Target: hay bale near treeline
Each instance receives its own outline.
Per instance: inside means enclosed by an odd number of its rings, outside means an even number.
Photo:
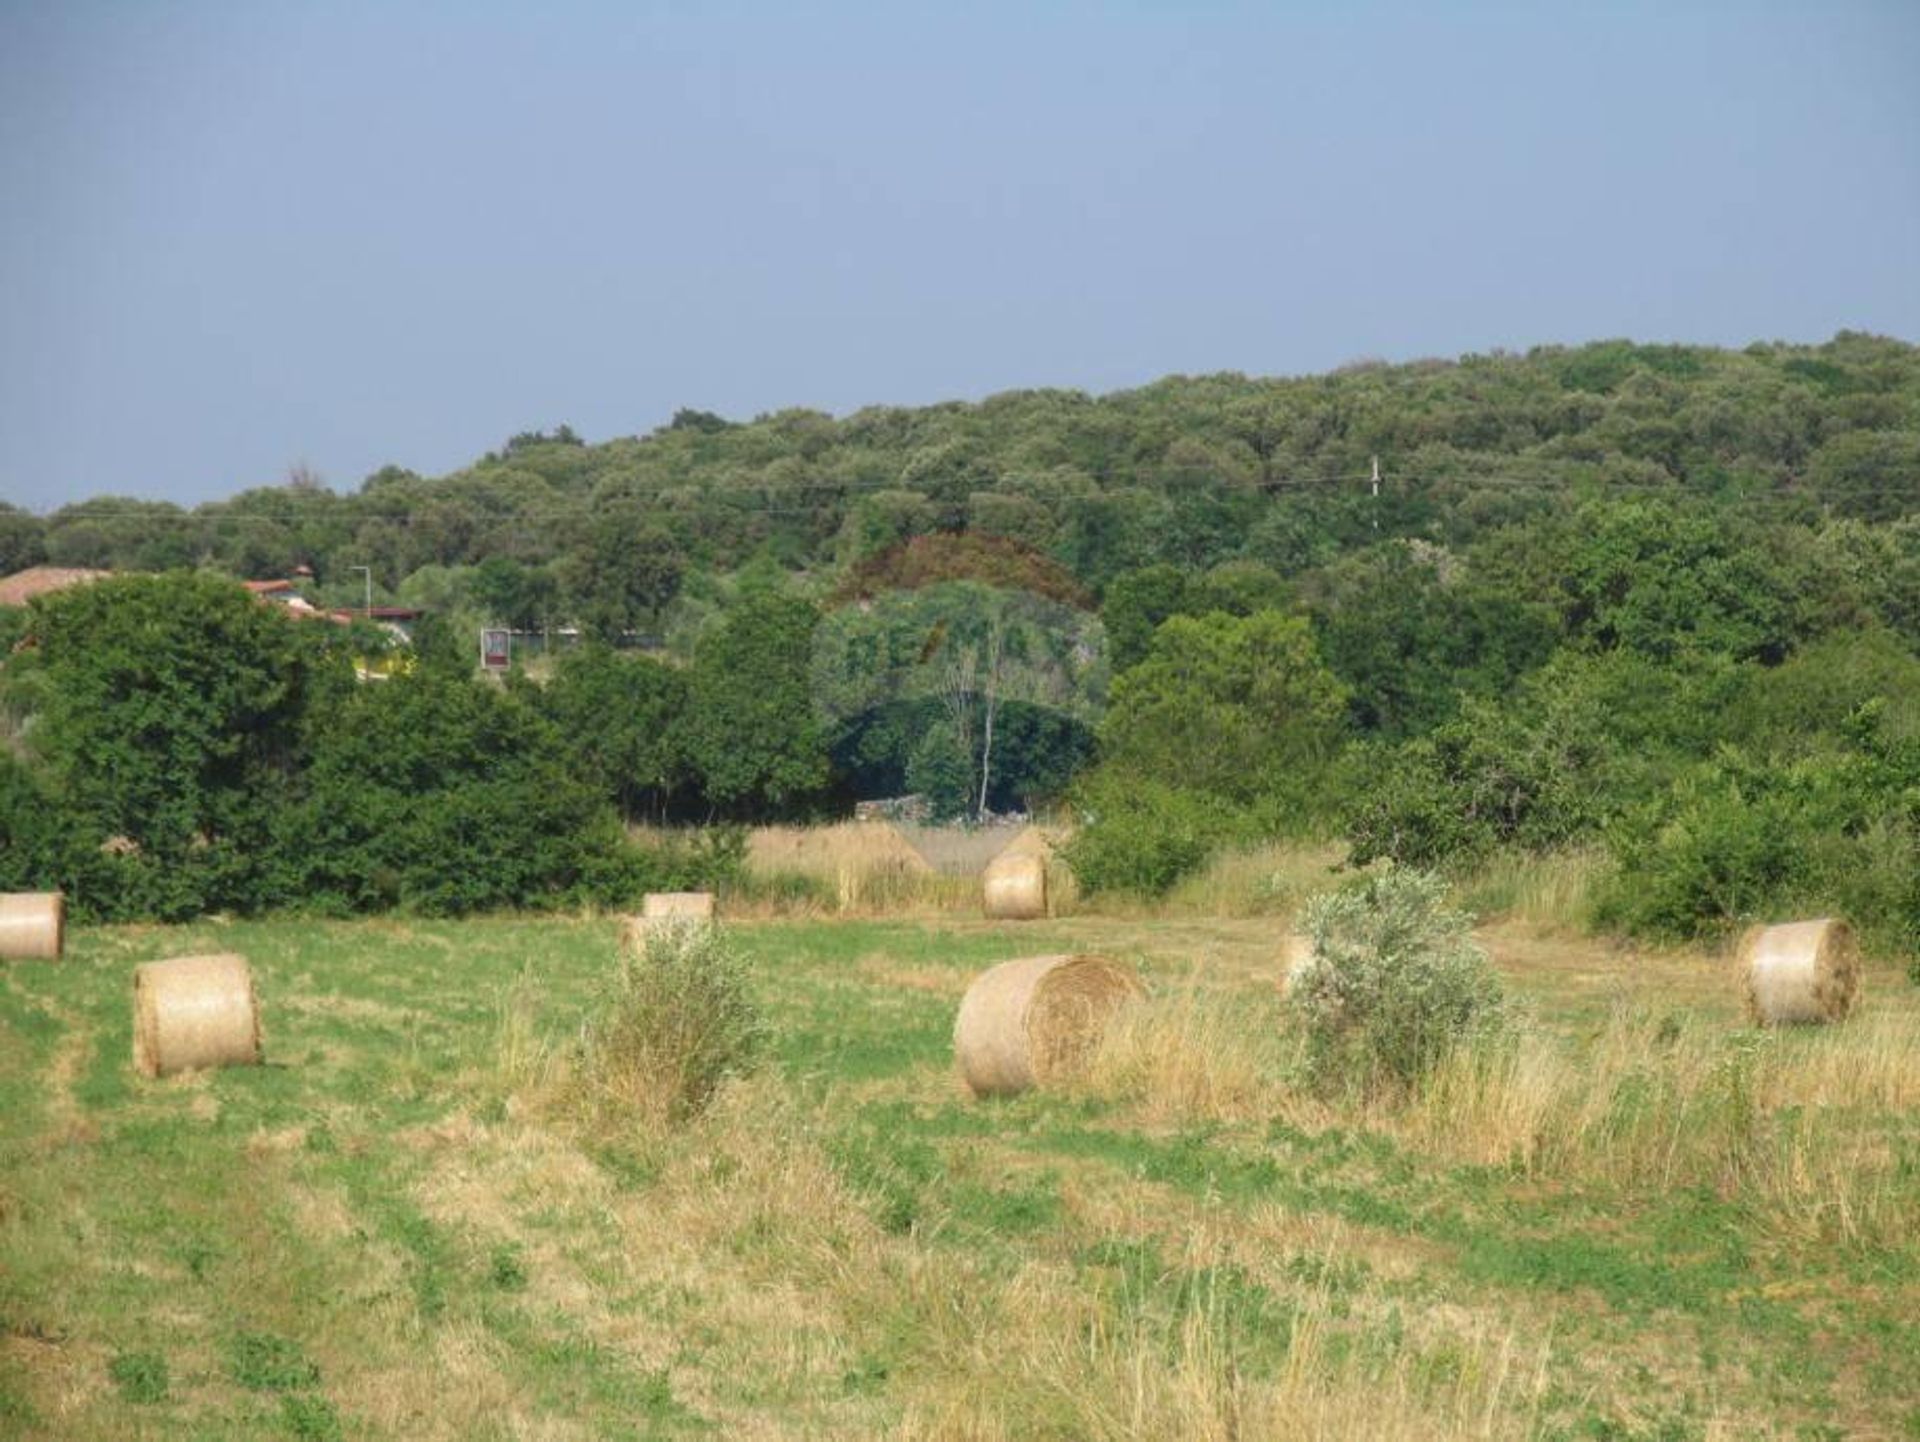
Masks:
[[[43,893],[0,893],[0,959],[59,959],[64,951],[64,895],[58,891]]]
[[[669,892],[646,894],[641,915],[625,917],[622,928],[622,942],[629,948],[641,948],[655,930],[665,927],[684,927],[711,924],[716,918],[715,896],[709,892]]]
[[[1852,929],[1843,919],[1827,918],[1751,928],[1743,939],[1739,953],[1749,1017],[1758,1025],[1818,1024],[1845,1020],[1857,1001],[1860,969],[1858,951]]]
[[[249,963],[237,954],[210,954],[179,957],[138,966],[134,975],[134,1060],[137,1069],[146,1077],[160,1077],[182,1071],[234,1065],[256,1065],[262,1061],[261,1031],[258,1004]]]
[[[985,914],[990,919],[1024,920],[1043,919],[1047,913],[1047,883],[1045,858],[1028,852],[1000,855],[987,865],[983,875],[983,895]]]
[[[1048,955],[1007,961],[977,976],[961,1002],[954,1033],[956,1059],[963,1079],[975,1096],[1011,1095],[1070,1076],[1086,1062],[1114,1013],[1146,995],[1133,970],[1108,958],[1090,955]]]

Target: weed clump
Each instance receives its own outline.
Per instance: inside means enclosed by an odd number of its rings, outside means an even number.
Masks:
[[[1504,1008],[1500,984],[1483,951],[1471,940],[1471,917],[1446,904],[1446,884],[1429,872],[1396,868],[1308,902],[1301,926],[1313,944],[1313,960],[1291,987],[1288,1000],[1308,1039],[1304,1063],[1311,1081],[1321,1089],[1412,1090],[1462,1041],[1498,1027]]]
[[[656,922],[634,948],[624,954],[598,1017],[589,1023],[583,1036],[578,1076],[591,1110],[601,1118],[637,1116],[657,1124],[676,1125],[703,1111],[725,1080],[752,1070],[763,1050],[767,1028],[751,993],[746,963],[723,929],[705,922]]]
[[[228,1372],[233,1381],[250,1390],[273,1392],[297,1391],[315,1386],[319,1383],[319,1368],[306,1358],[300,1346],[291,1340],[265,1333],[241,1333],[232,1338],[228,1350]]]
[[[148,1352],[124,1352],[115,1356],[109,1367],[109,1374],[124,1400],[137,1404],[148,1404],[166,1401],[169,1395],[170,1383],[169,1368],[165,1356]]]

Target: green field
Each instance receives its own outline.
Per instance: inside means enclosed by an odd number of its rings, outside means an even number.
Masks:
[[[1700,953],[1641,955],[1513,923],[1482,934],[1532,1019],[1518,1045],[1468,1056],[1410,1104],[1316,1102],[1289,1089],[1271,921],[1078,918],[1021,928],[949,920],[744,923],[738,930],[775,1035],[771,1063],[680,1130],[585,1125],[548,1095],[616,954],[614,920],[215,924],[78,931],[64,962],[0,964],[0,1435],[73,1438],[272,1437],[1920,1437],[1920,994],[1887,963],[1871,969],[1855,1020],[1817,1033],[1761,1034],[1743,1027],[1727,962]],[[1007,955],[1094,948],[1138,962],[1154,998],[1073,1090],[985,1105],[965,1098],[950,1067],[951,1018],[970,974]],[[268,1066],[146,1083],[130,1068],[130,969],[146,958],[234,949],[252,959],[264,1010]]]

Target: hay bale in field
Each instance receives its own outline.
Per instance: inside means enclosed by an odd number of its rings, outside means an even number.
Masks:
[[[1282,967],[1278,985],[1282,995],[1289,994],[1305,971],[1315,963],[1316,955],[1311,939],[1296,932],[1286,937],[1282,947],[1281,960]]]
[[[1047,913],[1046,865],[1042,857],[1024,852],[996,857],[983,872],[983,897],[986,916],[991,919],[1027,920],[1044,918]]]
[[[59,959],[64,950],[64,895],[58,891],[45,893],[0,893],[0,959]]]
[[[711,892],[674,892],[670,893],[649,893],[644,897],[642,918],[650,920],[665,918],[710,921],[715,917],[715,898]]]
[[[676,892],[672,893],[649,893],[644,897],[642,914],[625,917],[622,928],[622,943],[632,949],[643,947],[648,936],[661,926],[693,926],[713,923],[716,916],[715,898],[711,892]]]
[[[1003,962],[976,977],[962,1000],[954,1031],[955,1056],[963,1079],[975,1096],[1012,1095],[1074,1073],[1097,1046],[1106,1023],[1118,1009],[1145,996],[1144,988],[1130,968],[1109,959],[1090,955],[1049,955]]]
[[[1827,918],[1751,928],[1743,939],[1739,954],[1745,985],[1748,1016],[1758,1025],[1835,1022],[1846,1019],[1856,1002],[1859,984],[1859,957],[1852,930],[1844,920]]]
[[[232,953],[179,957],[137,966],[134,976],[134,1062],[140,1073],[151,1078],[206,1067],[259,1064],[262,1058],[259,1011],[250,968],[245,958]]]

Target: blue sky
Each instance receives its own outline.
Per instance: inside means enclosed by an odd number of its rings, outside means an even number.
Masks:
[[[519,430],[569,423],[590,440],[649,430],[685,404],[741,418],[779,407],[919,403],[1039,384],[1110,390],[1175,372],[1301,373],[1369,355],[1397,359],[1616,336],[1735,344],[1861,328],[1920,340],[1920,2],[1764,3],[858,5],[193,3],[0,0],[0,498],[38,509],[105,492],[195,501],[282,479],[300,461],[343,490],[388,461],[433,474],[459,466]]]

